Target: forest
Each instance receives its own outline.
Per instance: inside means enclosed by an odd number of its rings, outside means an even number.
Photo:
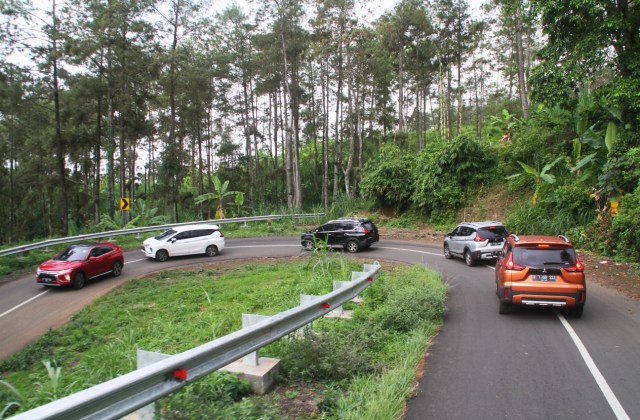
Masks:
[[[364,210],[411,222],[449,225],[460,218],[460,212],[494,196],[493,203],[509,209],[503,222],[520,233],[566,234],[580,246],[625,259],[640,259],[640,138],[640,5],[636,2],[605,0],[489,0],[475,8],[463,0],[404,0],[383,3],[386,11],[357,0],[263,0],[243,7],[233,2],[213,12],[208,1],[195,0],[41,0],[0,0],[0,246],[40,239],[135,226],[281,212]],[[120,211],[119,200],[126,197],[131,201],[131,211]]]

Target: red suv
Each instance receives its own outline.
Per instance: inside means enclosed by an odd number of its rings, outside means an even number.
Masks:
[[[564,307],[572,317],[582,317],[586,296],[586,285],[584,269],[570,241],[565,236],[521,236],[511,235],[507,238],[496,264],[496,290],[499,300],[499,314],[509,313],[514,305]]]
[[[37,283],[47,286],[71,286],[77,289],[83,288],[87,280],[109,273],[116,277],[121,274],[124,263],[123,253],[120,247],[109,242],[90,244],[79,244],[71,245],[51,259],[42,263],[37,270]]]

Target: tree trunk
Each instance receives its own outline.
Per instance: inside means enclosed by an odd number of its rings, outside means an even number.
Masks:
[[[516,7],[516,28],[515,35],[518,71],[518,80],[519,94],[524,118],[528,120],[529,114],[529,106],[525,75],[525,55],[523,43],[523,32],[522,9],[522,5],[518,4]]]
[[[66,149],[64,139],[62,135],[59,93],[58,66],[58,52],[57,48],[58,26],[58,22],[56,14],[56,2],[53,0],[52,5],[52,18],[53,22],[52,31],[52,48],[51,55],[52,75],[53,83],[55,140],[60,186],[60,207],[59,211],[60,227],[60,233],[63,237],[68,235],[68,190],[66,176]]]

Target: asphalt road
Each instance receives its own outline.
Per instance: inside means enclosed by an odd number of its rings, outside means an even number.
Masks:
[[[358,256],[380,261],[384,270],[384,260],[422,264],[441,273],[449,286],[448,309],[444,324],[426,356],[426,367],[415,396],[409,402],[405,419],[560,419],[569,418],[592,419],[640,419],[640,303],[592,283],[588,283],[588,296],[583,317],[579,319],[566,318],[561,312],[544,308],[522,309],[508,315],[499,315],[492,266],[467,267],[461,260],[444,260],[440,247],[412,242],[383,240],[371,249],[362,251]],[[76,312],[94,299],[133,277],[138,277],[170,268],[229,260],[304,255],[296,238],[258,238],[227,241],[227,248],[217,257],[179,258],[160,263],[144,258],[139,251],[125,252],[126,263],[121,278],[108,277],[88,283],[83,290],[49,289],[37,285],[33,275],[0,284],[0,359],[4,359],[34,340],[49,329],[62,325]]]

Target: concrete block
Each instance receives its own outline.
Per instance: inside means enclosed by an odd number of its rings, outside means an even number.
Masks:
[[[250,383],[252,392],[259,395],[263,395],[269,392],[275,383],[279,371],[280,363],[279,359],[260,357],[256,366],[245,363],[243,359],[234,362],[220,369],[235,374],[242,379]]]

